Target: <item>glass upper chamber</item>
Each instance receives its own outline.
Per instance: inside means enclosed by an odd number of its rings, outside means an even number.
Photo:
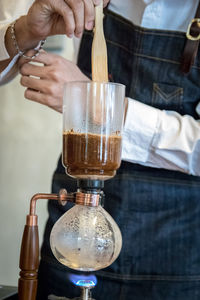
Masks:
[[[124,112],[124,108],[125,86],[120,84],[112,83],[78,82],[70,82],[65,85],[63,107],[63,165],[65,166],[67,174],[78,179],[96,179],[103,180],[108,179],[114,176],[121,163],[122,131]]]

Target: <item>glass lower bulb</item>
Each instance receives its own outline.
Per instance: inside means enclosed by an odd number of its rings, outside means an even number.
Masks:
[[[113,263],[120,253],[122,245],[122,237],[118,226],[111,216],[104,210],[102,206],[93,207],[81,205],[76,205],[66,212],[53,226],[50,237],[50,244],[53,253],[59,262],[70,268],[81,271],[95,271],[106,267]]]

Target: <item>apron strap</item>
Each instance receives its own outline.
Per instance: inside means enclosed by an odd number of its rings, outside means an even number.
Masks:
[[[200,0],[199,2],[195,16],[195,18],[191,20],[190,24],[189,24],[186,36],[187,37],[185,45],[181,62],[181,71],[186,74],[189,73],[190,69],[194,62],[195,58],[197,54],[199,44],[200,36]]]

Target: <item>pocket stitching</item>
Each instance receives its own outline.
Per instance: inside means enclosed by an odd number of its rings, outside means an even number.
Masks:
[[[168,101],[172,99],[174,97],[178,95],[183,95],[183,88],[179,87],[177,87],[177,88],[174,92],[167,94],[160,89],[157,83],[153,83],[153,91],[155,92],[154,95],[155,97],[155,93],[158,93],[162,99]]]

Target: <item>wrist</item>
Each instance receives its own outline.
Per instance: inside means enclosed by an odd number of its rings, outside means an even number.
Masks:
[[[17,44],[20,50],[20,51],[24,52],[27,50],[35,48],[38,44],[40,40],[40,39],[32,34],[28,28],[26,20],[26,16],[21,16],[16,22],[14,26],[14,33]],[[11,26],[9,26],[6,32],[5,37],[5,45],[8,53],[11,58],[18,53],[14,42],[12,37]]]
[[[18,45],[21,51],[24,51],[35,48],[38,44],[39,42],[42,38],[33,35],[27,23],[27,18],[26,16],[22,16],[16,21],[15,26],[15,34]]]

